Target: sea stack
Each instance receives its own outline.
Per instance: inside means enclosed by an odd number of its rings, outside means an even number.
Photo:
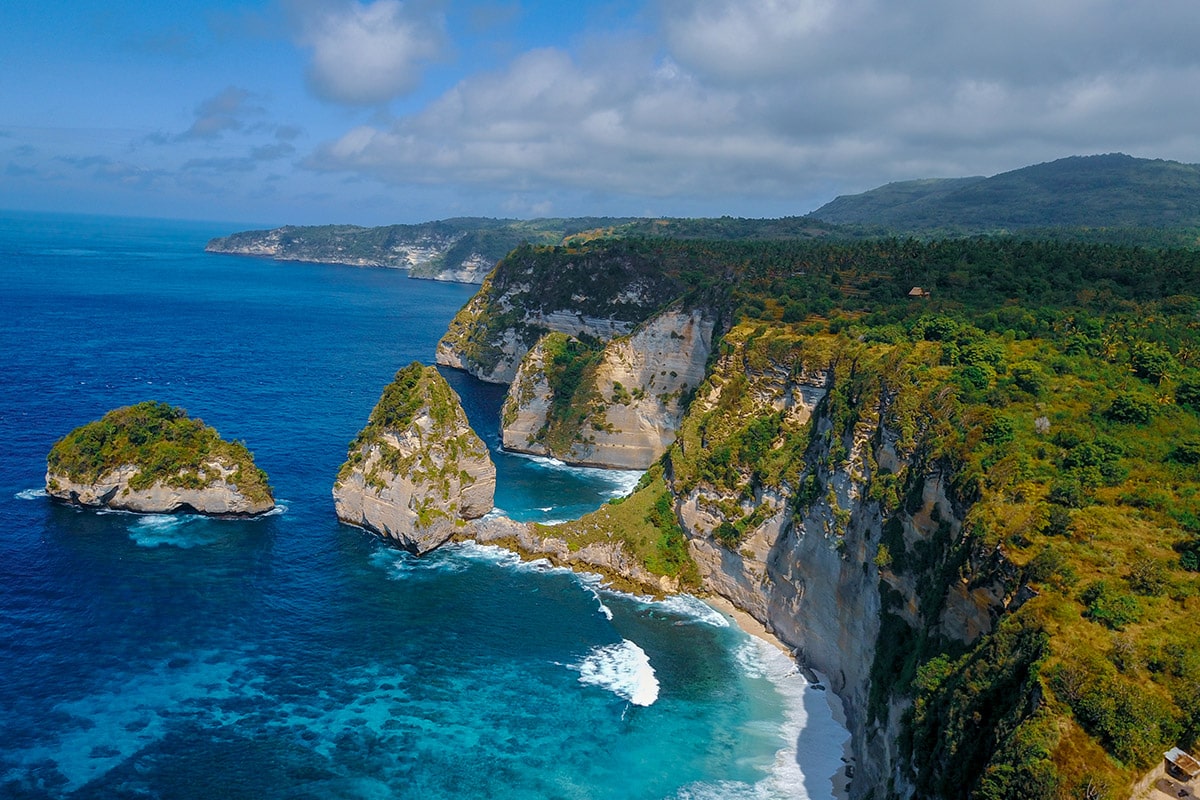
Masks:
[[[274,499],[265,473],[256,467],[252,455],[243,443],[224,441],[216,430],[197,419],[189,418],[184,410],[161,402],[150,401],[109,411],[102,418],[73,430],[54,445],[47,458],[46,490],[52,498],[83,507],[105,508],[148,513],[194,512],[221,516],[253,516],[274,509]]]
[[[493,508],[496,472],[485,445],[470,427],[458,396],[436,369],[415,362],[399,370],[372,411],[367,424],[350,445],[347,461],[340,470],[333,491],[337,514],[340,520],[386,535],[417,556],[434,549],[466,527],[466,521],[483,516]]]

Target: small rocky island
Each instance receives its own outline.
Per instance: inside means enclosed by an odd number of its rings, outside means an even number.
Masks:
[[[221,516],[253,516],[272,510],[275,502],[265,473],[255,465],[252,454],[243,443],[224,441],[216,430],[178,408],[163,402],[149,401],[108,411],[103,417],[73,430],[54,445],[47,457],[46,491],[53,498],[82,507],[105,508],[148,513],[192,512]]]
[[[386,535],[414,554],[419,555],[439,547],[466,526],[466,520],[481,517],[493,508],[496,471],[483,441],[471,429],[457,395],[436,369],[415,362],[398,371],[371,413],[368,422],[349,447],[348,459],[339,472],[333,491],[338,519]]]

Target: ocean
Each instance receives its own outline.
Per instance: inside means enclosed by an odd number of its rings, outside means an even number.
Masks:
[[[473,544],[449,546],[419,560],[335,518],[329,489],[348,445],[396,369],[414,360],[431,363],[436,341],[476,287],[411,280],[402,271],[276,262],[203,253],[207,238],[240,229],[238,225],[1,212],[0,225],[0,798],[762,798],[829,798],[847,734],[833,719],[828,692],[810,685],[786,657],[695,598],[653,600],[607,591],[597,580]],[[42,492],[46,453],[57,438],[112,408],[149,399],[175,404],[250,447],[275,489],[278,511],[253,521],[84,511],[53,504]],[[497,413],[503,390],[450,370],[447,374],[498,463],[497,507],[516,519],[571,519],[628,490],[638,474],[584,469],[498,452]]]

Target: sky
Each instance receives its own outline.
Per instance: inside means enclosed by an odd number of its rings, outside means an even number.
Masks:
[[[808,213],[837,196],[907,179],[989,175],[1067,156],[1110,152],[1200,163],[1200,15],[1195,0],[692,0],[263,0],[61,0],[3,0],[0,9],[0,208],[232,221],[261,224],[408,223],[458,216],[788,216]]]

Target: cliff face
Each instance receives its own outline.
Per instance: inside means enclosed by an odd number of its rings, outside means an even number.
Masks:
[[[703,311],[671,308],[642,323],[633,333],[610,340],[594,358],[581,354],[588,363],[576,366],[564,361],[562,335],[545,336],[521,361],[502,412],[503,446],[512,450],[553,456],[571,463],[630,469],[646,469],[663,454],[674,439],[691,391],[700,385],[711,348],[714,320]],[[577,379],[563,380],[578,371]]]
[[[626,226],[643,224],[643,220],[607,218],[580,218],[521,220],[478,218],[454,218],[416,224],[380,226],[368,228],[350,225],[290,226],[267,230],[241,232],[211,240],[206,248],[208,252],[247,255],[292,261],[406,268],[412,278],[475,283],[481,283],[500,259],[521,244],[556,245],[579,234],[585,240],[605,232],[610,235]],[[659,226],[653,226],[645,233],[657,233]],[[806,232],[810,225],[801,226]]]
[[[46,490],[51,497],[77,505],[154,513],[189,511],[217,515],[256,515],[270,510],[275,506],[266,475],[254,465],[253,456],[242,443],[222,440],[217,431],[169,404],[150,401],[112,410],[98,420],[79,427],[56,442],[47,457]]]
[[[158,481],[145,488],[132,488],[129,483],[141,473],[140,468],[131,464],[122,465],[105,473],[93,481],[77,481],[62,473],[48,472],[46,476],[47,493],[56,499],[86,507],[107,508],[148,513],[171,513],[181,511],[194,511],[202,514],[239,516],[256,515],[270,511],[275,505],[270,497],[250,497],[241,491],[235,482],[236,466],[222,460],[210,460],[202,464],[199,471],[202,488],[191,488]]]
[[[792,246],[778,242],[689,245],[600,242],[582,249],[528,250],[500,267],[443,342],[445,361],[499,381],[515,376],[504,421],[509,446],[597,464],[596,443],[638,430],[634,410],[653,392],[645,365],[667,357],[667,341],[633,343],[668,309],[710,308],[741,322],[715,339],[707,374],[676,425],[675,439],[632,495],[561,527],[497,534],[505,544],[661,589],[654,576],[727,597],[792,645],[802,659],[825,672],[847,707],[856,762],[852,793],[859,798],[1117,798],[1166,748],[1200,742],[1200,660],[1194,658],[1200,564],[1200,369],[1195,360],[1195,253],[990,240]],[[622,307],[620,292],[651,285],[643,303]],[[630,327],[613,337],[595,330],[604,320]],[[932,298],[909,300],[912,285],[936,287]]]
[[[470,428],[456,394],[434,368],[413,364],[399,371],[372,412],[367,425],[353,443],[332,491],[339,519],[386,535],[417,555],[438,547],[466,525],[464,521],[482,516],[492,509],[496,472],[483,442]]]
[[[484,283],[477,295],[457,314],[437,348],[437,363],[468,371],[483,381],[510,384],[523,357],[545,334],[553,332],[586,339],[605,341],[627,333],[682,293],[679,279],[668,274],[651,254],[617,245],[604,250],[573,251],[563,248],[521,247],[511,253]]]
[[[884,362],[869,362],[851,346],[828,337],[806,337],[739,326],[725,336],[718,356],[679,425],[678,437],[650,485],[619,505],[555,529],[488,522],[470,535],[564,563],[617,576],[658,592],[689,586],[727,598],[792,646],[806,664],[824,673],[846,708],[855,761],[852,797],[932,797],[922,776],[950,771],[935,755],[915,764],[907,722],[914,701],[909,664],[918,640],[943,641],[960,651],[979,646],[1021,601],[1019,573],[998,551],[978,544],[965,530],[969,505],[958,499],[943,462],[929,456],[927,444],[949,420],[938,409],[938,395],[888,389],[905,381],[904,370]],[[643,515],[656,526],[677,520],[695,571],[692,576],[645,569],[659,556],[625,534]],[[625,517],[617,516],[660,480],[664,506],[671,512],[666,522],[643,504]],[[1030,693],[989,699],[997,712],[1019,720],[1029,713]],[[982,750],[994,745],[994,731],[980,731],[976,737]]]
[[[906,718],[912,703],[911,671],[918,640],[943,642],[953,652],[976,647],[1022,599],[1019,572],[995,549],[981,545],[966,529],[970,504],[958,498],[945,462],[930,456],[929,445],[951,421],[939,407],[940,395],[889,389],[907,383],[905,370],[883,361],[873,362],[852,347],[736,328],[726,338],[722,353],[683,423],[677,447],[671,450],[669,483],[704,589],[726,597],[797,649],[804,662],[826,674],[846,708],[856,762],[851,796],[862,797],[884,788],[896,797],[930,796],[928,775],[950,772],[939,756],[907,750]],[[995,712],[1021,720],[1031,695],[1017,692],[994,700]],[[984,743],[995,731],[978,731],[975,741]],[[975,751],[958,755],[965,762],[982,755]]]

